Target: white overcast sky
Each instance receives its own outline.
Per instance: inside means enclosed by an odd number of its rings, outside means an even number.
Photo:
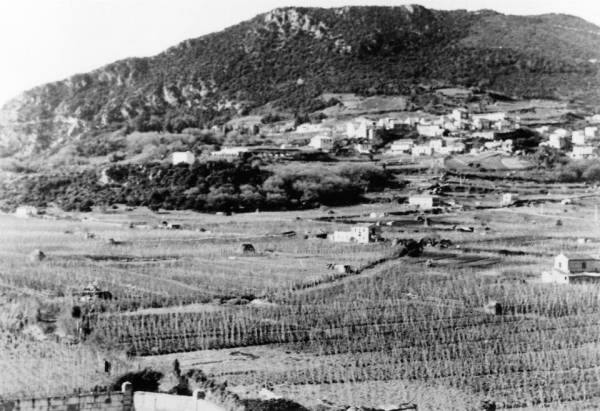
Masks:
[[[510,14],[568,13],[581,17],[600,26],[600,0],[416,0],[412,1],[376,0],[192,0],[0,0],[0,104],[24,90],[43,83],[62,79],[70,75],[88,71],[125,57],[154,55],[183,40],[220,30],[273,8],[287,6],[337,7],[347,5],[388,5],[417,4],[436,9],[462,9],[475,10],[487,8]]]

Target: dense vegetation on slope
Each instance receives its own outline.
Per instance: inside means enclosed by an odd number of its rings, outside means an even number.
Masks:
[[[23,203],[41,206],[53,202],[65,210],[90,211],[92,206],[109,205],[117,203],[133,206],[147,206],[153,209],[190,209],[200,211],[252,211],[258,208],[274,210],[308,208],[323,204],[330,205],[350,204],[360,201],[364,192],[377,191],[394,184],[389,173],[373,166],[332,166],[328,167],[290,164],[267,171],[244,161],[234,162],[218,162],[196,163],[191,166],[153,163],[144,165],[116,165],[104,170],[108,180],[102,183],[96,173],[91,170],[72,174],[40,175],[25,177],[18,183],[6,189],[0,199],[12,206]]]
[[[530,17],[505,16],[494,12],[437,11],[418,6],[398,7],[348,7],[335,9],[293,8],[278,9],[222,31],[184,42],[154,57],[123,60],[86,74],[36,88],[7,104],[0,114],[0,154],[29,153],[47,149],[91,129],[128,125],[138,131],[160,130],[177,132],[187,127],[200,127],[218,123],[271,102],[277,107],[297,113],[311,112],[326,104],[317,97],[324,92],[352,92],[362,94],[406,94],[421,102],[423,90],[442,85],[482,86],[523,97],[557,97],[595,94],[599,88],[598,66],[588,60],[600,57],[600,28],[575,17],[553,15]]]

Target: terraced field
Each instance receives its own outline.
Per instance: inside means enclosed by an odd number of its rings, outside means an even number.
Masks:
[[[51,378],[83,387],[104,383],[118,372],[148,366],[167,371],[176,357],[184,368],[200,368],[244,395],[253,396],[263,385],[312,406],[322,401],[377,406],[383,401],[413,401],[422,409],[466,409],[478,407],[482,400],[494,401],[499,408],[556,407],[568,404],[596,404],[600,395],[600,304],[597,286],[556,286],[539,283],[540,272],[552,264],[552,256],[560,251],[595,252],[600,241],[593,215],[599,197],[592,193],[567,206],[557,201],[544,202],[544,210],[528,207],[494,208],[480,207],[458,212],[449,208],[437,214],[408,212],[402,205],[366,205],[314,212],[256,213],[228,216],[187,213],[156,214],[141,209],[21,220],[1,215],[0,277],[3,313],[0,326],[16,348],[0,354],[0,363],[12,367],[11,381],[24,381],[38,358]],[[9,314],[27,311],[11,295],[24,295],[34,315],[54,306],[59,314],[45,326],[59,331],[79,327],[86,330],[77,342],[52,342],[52,350],[30,330],[17,326],[25,318]],[[353,221],[371,221],[380,223],[385,241],[367,245],[331,243],[314,235],[348,227]],[[421,256],[409,257],[396,253],[405,241],[422,238],[447,239],[445,247],[426,245]],[[116,299],[86,303],[71,294],[94,282]],[[40,376],[33,384],[48,393],[64,391],[67,384],[51,385]],[[18,395],[18,385],[0,382],[2,396]],[[31,353],[20,369],[13,364],[20,349]],[[48,258],[30,262],[27,253],[38,247]],[[347,264],[354,270],[342,274],[327,267],[331,264]],[[69,314],[74,305],[82,307],[85,315],[78,321]],[[116,366],[109,376],[101,368],[106,357]],[[180,230],[161,229],[163,220],[182,225]],[[251,243],[256,252],[243,254],[240,250],[241,243]],[[484,308],[491,300],[500,304],[500,312]],[[47,340],[56,336],[57,331],[46,333]]]

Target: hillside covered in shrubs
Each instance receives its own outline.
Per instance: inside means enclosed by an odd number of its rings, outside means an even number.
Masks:
[[[361,200],[364,193],[383,190],[387,186],[393,186],[399,184],[388,172],[373,166],[358,165],[328,166],[306,164],[278,166],[269,171],[242,161],[233,163],[223,162],[196,163],[191,166],[153,163],[144,165],[115,165],[104,170],[102,180],[94,170],[65,174],[27,176],[4,190],[2,200],[8,209],[22,203],[43,206],[54,203],[65,210],[90,211],[92,206],[107,206],[118,203],[133,206],[146,206],[152,209],[187,209],[199,211],[241,211],[297,209],[329,205],[353,204]]]
[[[491,11],[468,12],[464,10],[438,11],[415,5],[396,7],[292,8],[277,9],[219,32],[186,41],[154,57],[125,59],[91,72],[30,90],[6,104],[0,112],[0,155],[29,155],[55,149],[87,132],[125,127],[137,132],[158,131],[178,133],[187,128],[200,128],[223,123],[233,117],[250,113],[265,105],[301,116],[335,103],[319,98],[324,92],[345,92],[363,95],[404,95],[413,103],[424,106],[437,87],[450,86],[481,87],[520,97],[568,98],[586,101],[598,94],[600,79],[597,61],[600,57],[600,28],[581,19],[565,15],[509,16]]]

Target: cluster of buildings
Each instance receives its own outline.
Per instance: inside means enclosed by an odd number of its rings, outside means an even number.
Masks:
[[[471,114],[467,109],[455,109],[448,115],[443,115],[435,119],[429,119],[414,117],[407,118],[403,123],[415,129],[419,136],[425,138],[425,142],[418,143],[412,139],[401,139],[393,142],[386,154],[390,155],[409,154],[416,156],[449,155],[462,153],[466,152],[466,146],[462,139],[470,137],[482,138],[490,141],[484,143],[483,149],[488,150],[504,151],[508,153],[513,152],[512,139],[495,140],[497,133],[511,130],[519,126],[509,120],[504,112],[477,114]]]
[[[547,136],[548,140],[541,144],[548,146],[564,151],[568,147],[572,147],[569,156],[574,159],[587,159],[597,157],[596,150],[600,142],[600,138],[599,127],[590,125],[581,129],[570,131],[563,128],[557,128],[551,131],[549,126],[541,126],[535,130],[542,135]]]

